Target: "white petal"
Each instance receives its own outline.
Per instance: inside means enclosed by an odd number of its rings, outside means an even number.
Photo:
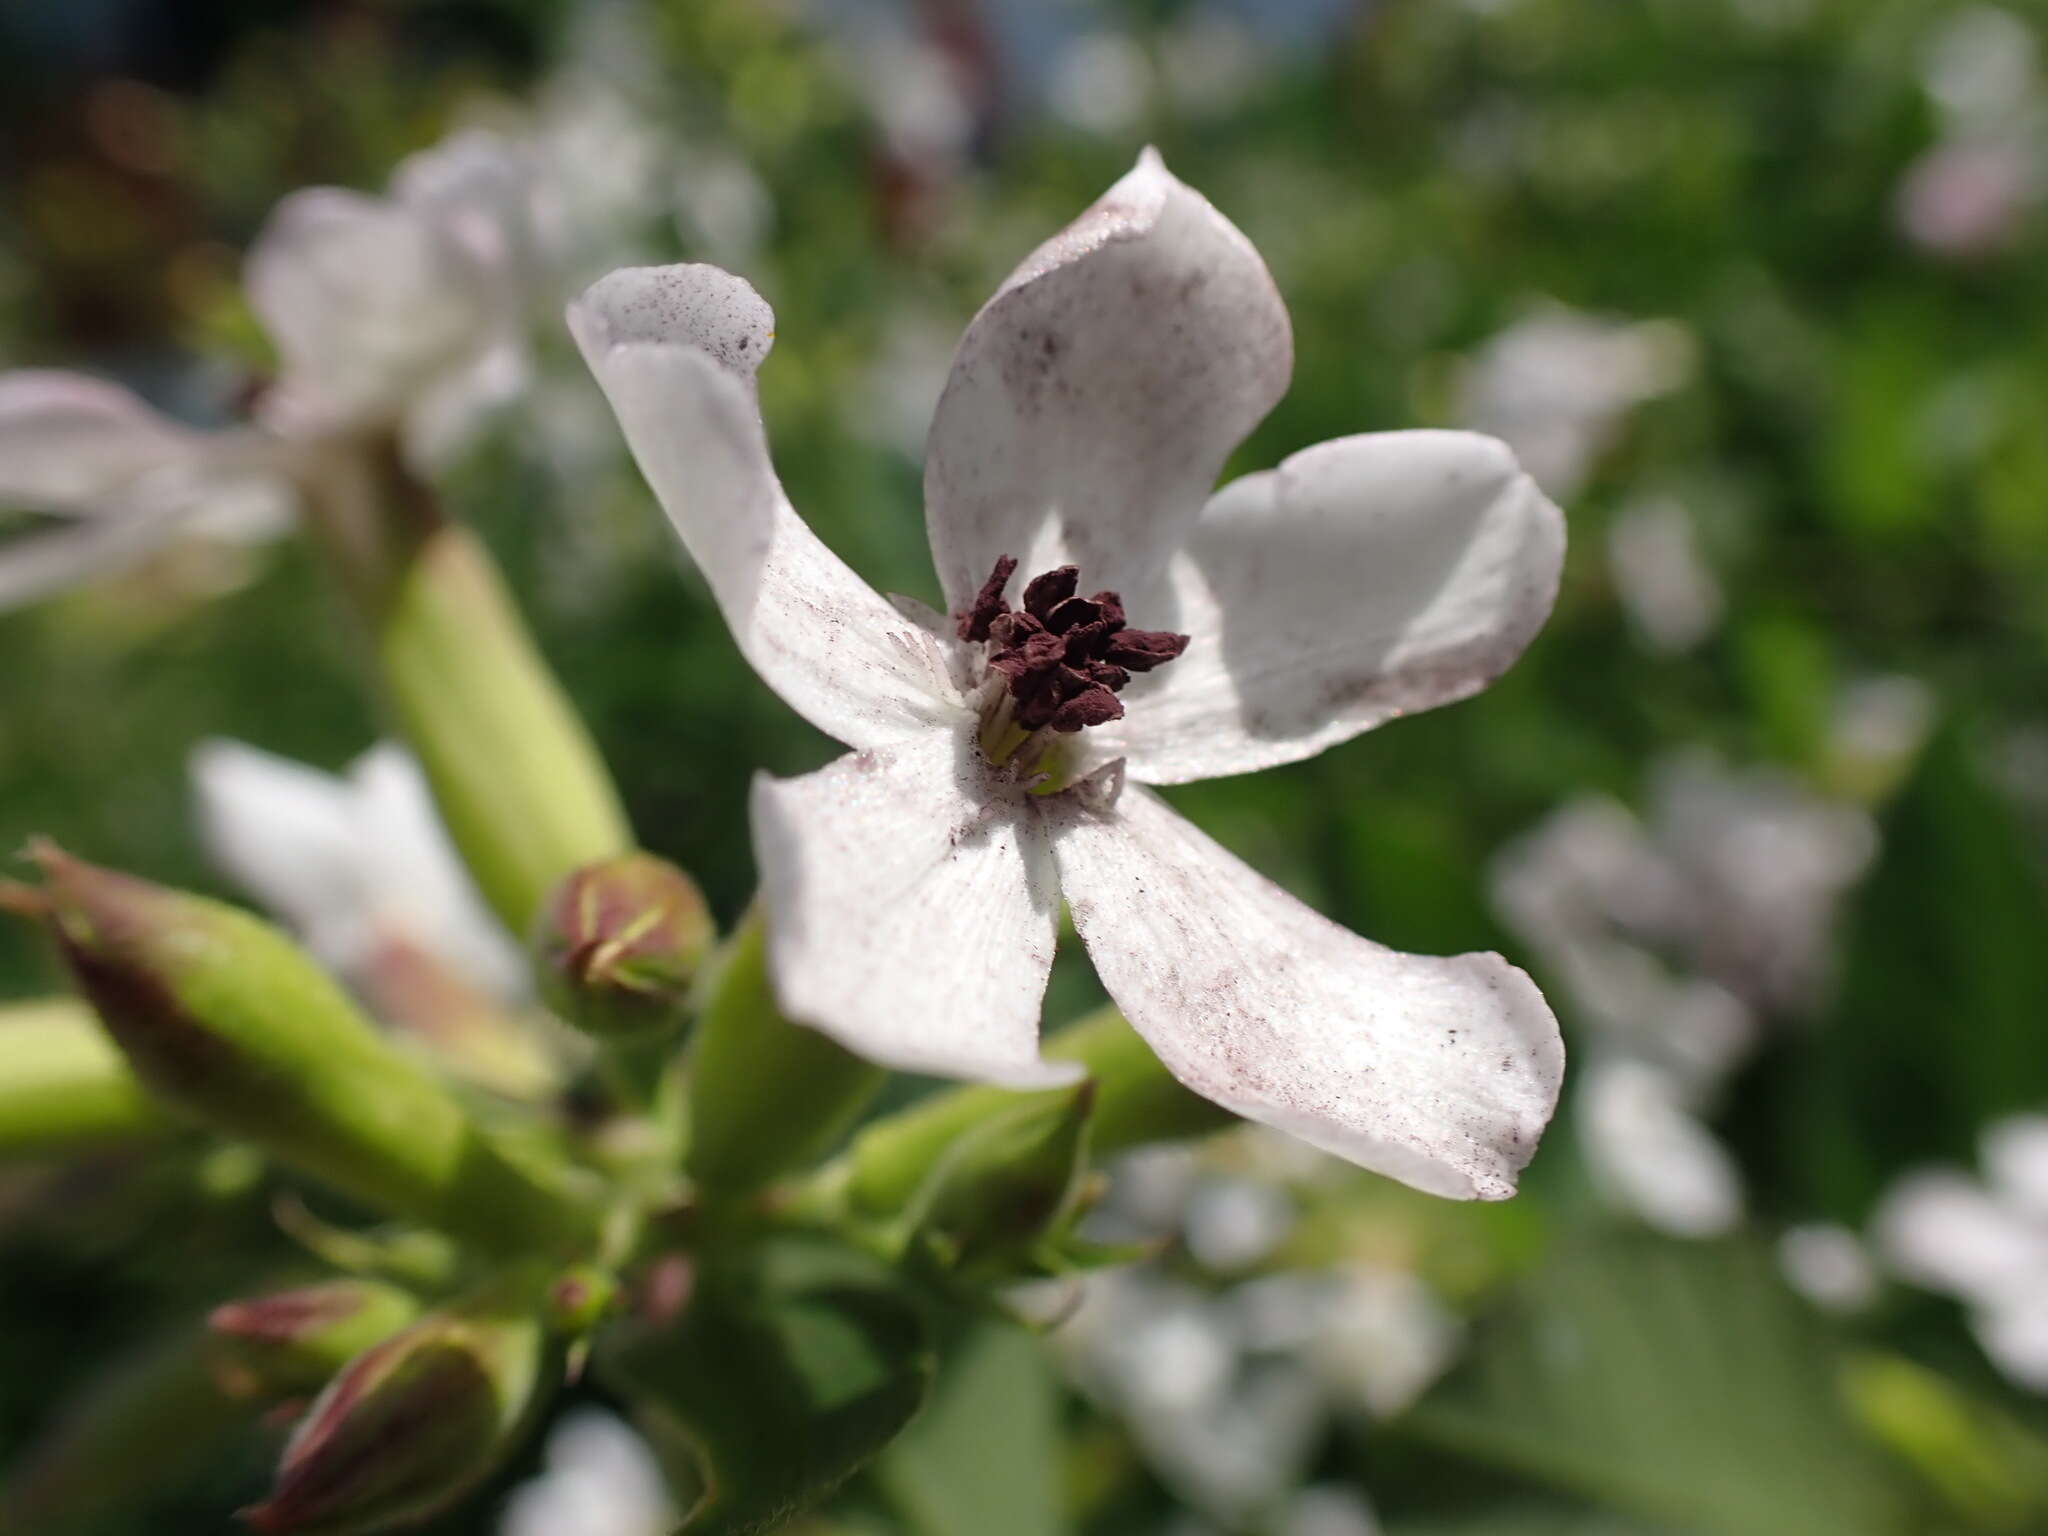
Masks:
[[[1598,1062],[1581,1076],[1576,1095],[1577,1127],[1588,1164],[1598,1183],[1617,1201],[1657,1230],[1679,1237],[1704,1238],[1728,1232],[1741,1220],[1744,1202],[1739,1174],[1728,1152],[1682,1101],[1682,1085],[1648,1063],[1621,1059]]]
[[[2043,1292],[2037,1289],[2034,1293],[1972,1314],[1972,1328],[1984,1350],[2000,1371],[2017,1384],[2038,1393],[2048,1393],[2048,1302],[2043,1301]]]
[[[351,786],[338,777],[236,741],[210,739],[193,750],[189,763],[202,838],[213,862],[256,901],[291,926],[326,963],[350,973],[365,960],[370,942],[367,859]]]
[[[1981,1161],[1992,1188],[2009,1207],[2024,1213],[2048,1231],[2048,1116],[2023,1115],[2007,1118],[1989,1127],[1981,1138]]]
[[[19,535],[0,542],[0,613],[20,607],[92,578],[115,574],[150,556],[176,537],[182,525],[178,518],[85,517],[39,532]]]
[[[1907,1176],[1884,1197],[1873,1219],[1874,1242],[1893,1269],[1915,1284],[1985,1304],[2041,1291],[2048,1283],[2048,1233],[1991,1197],[1982,1186],[1957,1171],[1928,1170]]]
[[[339,189],[317,188],[295,193],[276,208],[252,247],[246,267],[246,291],[281,355],[281,378],[264,408],[271,423],[286,434],[313,434],[396,420],[422,390],[500,341],[509,323],[504,272],[493,270],[475,246],[419,208]]]
[[[1053,854],[1074,921],[1111,996],[1181,1082],[1225,1107],[1431,1193],[1460,1198],[1506,1198],[1554,1108],[1564,1065],[1555,1020],[1531,981],[1495,954],[1411,957],[1372,943],[1325,919],[1242,864],[1149,792],[1132,786],[1109,813],[1091,811],[1067,794],[1040,802],[1054,834]]]
[[[1072,1081],[1072,1068],[1041,1062],[1037,1053],[1040,1007],[1056,938],[1058,898],[1040,827],[1014,801],[991,789],[986,768],[968,734],[933,730],[892,745],[847,755],[815,773],[786,781],[757,776],[750,804],[773,978],[783,1010],[873,1061],[900,1070],[974,1078],[1022,1088]]]
[[[170,422],[125,388],[84,375],[42,370],[22,370],[0,374],[0,509],[51,512],[96,512],[138,479],[190,461],[201,453],[199,436]]]
[[[1130,774],[1142,782],[1173,783],[1234,774],[1307,757],[1393,717],[1461,699],[1481,690],[1516,659],[1547,617],[1555,596],[1564,547],[1563,518],[1495,439],[1456,432],[1412,431],[1336,439],[1291,456],[1278,470],[1244,477],[1213,497],[1171,568],[1177,611],[1161,612],[1126,592],[1133,624],[1188,632],[1193,640],[1181,658],[1131,685],[1125,718],[1101,745],[1127,756]]]
[[[1230,453],[1284,392],[1293,361],[1288,317],[1262,260],[1242,234],[1148,150],[1133,170],[1075,222],[1020,266],[968,327],[931,427],[925,474],[927,525],[937,569],[950,606],[964,606],[1002,555],[1019,557],[1025,578],[1064,561],[1080,565],[1083,590],[1144,587],[1196,514]]]
[[[518,998],[526,993],[528,970],[522,950],[491,914],[456,851],[442,823],[423,769],[409,750],[386,741],[363,755],[348,770],[368,898],[378,922],[397,929],[486,993],[500,999]]]
[[[793,511],[772,469],[755,399],[753,371],[772,343],[772,312],[748,284],[714,267],[622,268],[592,286],[569,310],[569,325],[612,405],[644,474],[711,588],[743,654],[767,683],[817,727],[856,748],[879,745],[964,714],[938,640],[883,600],[820,542]]]

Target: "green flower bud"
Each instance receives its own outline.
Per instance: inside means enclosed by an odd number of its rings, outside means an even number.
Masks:
[[[554,1361],[532,1283],[524,1278],[495,1285],[467,1302],[425,1317],[354,1358],[331,1380],[292,1432],[269,1499],[240,1513],[257,1532],[333,1536],[380,1531],[422,1520],[457,1500],[487,1477],[513,1449]]]
[[[543,905],[533,939],[542,997],[562,1018],[603,1039],[668,1033],[679,1029],[689,1018],[692,987],[700,966],[715,937],[715,927],[697,885],[681,869],[653,855],[636,851],[601,860],[574,871],[557,884]]]
[[[48,1426],[19,1445],[9,1445],[0,1478],[0,1531],[50,1536],[107,1528],[107,1520],[188,1477],[193,1466],[216,1465],[247,1426],[249,1406],[224,1394],[208,1369],[207,1342],[199,1328],[188,1321],[90,1378],[61,1405]]]
[[[1114,1008],[1104,1008],[1047,1038],[1042,1051],[1047,1060],[1079,1062],[1097,1087],[1088,1134],[1092,1150],[1098,1157],[1146,1143],[1200,1137],[1235,1123],[1230,1113],[1190,1092],[1171,1077],[1157,1057]],[[875,1217],[901,1211],[924,1189],[938,1164],[972,1129],[1042,1095],[970,1084],[938,1093],[863,1129],[844,1158],[826,1177],[828,1182],[844,1181],[846,1195],[857,1212]]]
[[[318,1391],[350,1360],[412,1322],[420,1310],[414,1298],[403,1290],[375,1281],[351,1278],[335,1280],[218,1306],[209,1316],[210,1360],[215,1378],[232,1397],[286,1398]]]
[[[1075,1088],[1031,1094],[965,1133],[940,1161],[913,1206],[913,1244],[928,1259],[970,1281],[997,1281],[1040,1270],[1039,1251],[1046,1240],[1063,1236],[1087,1204],[1089,1128],[1097,1094],[1093,1082],[1085,1080]]]
[[[579,1244],[594,1230],[596,1215],[568,1188],[568,1171],[517,1161],[473,1123],[446,1089],[385,1042],[334,982],[280,932],[237,909],[86,864],[46,845],[36,851],[46,873],[48,918],[68,965],[136,1074],[160,1098],[369,1204],[507,1252]]]

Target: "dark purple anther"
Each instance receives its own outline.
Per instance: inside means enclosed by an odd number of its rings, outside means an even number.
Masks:
[[[1120,595],[1107,589],[1087,598],[1078,597],[1079,569],[1063,566],[1036,577],[1025,587],[1022,611],[1010,610],[1001,595],[1015,571],[1016,559],[1004,556],[958,623],[962,639],[988,640],[987,669],[1004,679],[1014,703],[1014,720],[1022,729],[1072,732],[1120,718],[1124,707],[1116,696],[1134,672],[1149,671],[1179,656],[1190,641],[1186,634],[1128,629]]]

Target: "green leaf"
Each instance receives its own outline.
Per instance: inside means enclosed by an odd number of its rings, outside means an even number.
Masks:
[[[946,1364],[925,1413],[879,1459],[873,1477],[911,1536],[1063,1536],[1072,1529],[1061,1499],[1063,1476],[1058,1387],[1042,1341],[1024,1329],[1002,1323],[982,1326]]]
[[[706,1266],[683,1316],[665,1328],[640,1324],[604,1340],[599,1369],[634,1402],[641,1421],[682,1487],[697,1491],[683,1528],[695,1536],[741,1536],[771,1530],[819,1503],[892,1441],[919,1410],[934,1366],[921,1319],[909,1300],[878,1266],[847,1250],[793,1238],[776,1244],[743,1266]]]
[[[1876,1454],[1851,1428],[1837,1390],[1837,1362],[1810,1315],[1784,1287],[1767,1256],[1745,1243],[1683,1244],[1642,1234],[1616,1233],[1581,1238],[1564,1247],[1522,1286],[1461,1368],[1415,1411],[1411,1427],[1430,1441],[1592,1499],[1625,1515],[1668,1524],[1694,1536],[1811,1536],[1822,1531],[1879,1536],[1901,1529],[1904,1501]]]

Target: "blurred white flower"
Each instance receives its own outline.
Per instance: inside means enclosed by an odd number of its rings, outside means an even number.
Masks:
[[[1954,1169],[1927,1170],[1907,1175],[1882,1199],[1873,1223],[1875,1243],[1890,1267],[1909,1282],[1955,1297],[1966,1305],[1974,1332],[1990,1360],[2016,1384],[2048,1394],[2048,1117],[2027,1114],[1998,1122],[1986,1130],[1980,1142],[1981,1180]]]
[[[1276,1536],[1381,1536],[1382,1527],[1369,1501],[1356,1489],[1341,1484],[1321,1484],[1302,1489],[1288,1501],[1279,1520]]]
[[[280,202],[247,255],[246,294],[280,354],[280,376],[259,402],[257,426],[209,433],[181,428],[120,387],[78,374],[26,369],[0,375],[0,509],[55,515],[62,524],[0,544],[0,610],[113,571],[186,537],[241,543],[273,537],[289,527],[311,464],[307,451],[327,438],[393,429],[417,464],[432,462],[459,448],[486,414],[520,391],[527,377],[523,276],[530,253],[529,171],[518,148],[494,135],[468,130],[402,164],[384,197],[332,188],[305,189]]]
[[[1499,333],[1481,348],[1464,372],[1455,412],[1459,424],[1503,439],[1547,494],[1562,500],[1579,490],[1601,457],[1613,445],[1630,410],[1681,387],[1693,373],[1695,346],[1689,330],[1674,320],[1623,322],[1551,305]]]
[[[1206,4],[1186,10],[1161,30],[1158,40],[1160,81],[1177,108],[1194,116],[1220,117],[1236,109],[1255,87],[1264,64],[1259,41],[1243,21]]]
[[[1666,496],[1638,502],[1623,511],[1608,528],[1606,550],[1610,573],[1632,625],[1649,649],[1664,655],[1684,654],[1705,641],[1720,624],[1725,604],[1720,584],[1702,549],[1692,517],[1681,503]]]
[[[379,744],[337,776],[234,741],[213,740],[196,747],[190,763],[204,841],[214,862],[258,901],[287,921],[321,960],[347,978],[360,975],[389,933],[400,933],[494,996],[523,996],[526,970],[519,950],[489,914],[439,821],[424,774],[410,752],[392,743]]]
[[[239,743],[217,739],[195,747],[189,763],[202,836],[212,861],[261,905],[280,918],[388,1024],[418,1038],[453,1070],[508,1093],[533,1092],[549,1078],[549,1065],[537,1042],[506,1015],[528,997],[528,972],[523,953],[489,913],[439,821],[424,774],[408,751],[388,743],[373,748],[338,776]]]
[[[280,354],[280,375],[259,406],[263,421],[283,438],[304,439],[396,428],[415,464],[432,464],[459,449],[487,414],[517,395],[527,379],[526,295],[520,283],[532,258],[531,169],[517,145],[473,129],[404,162],[393,175],[391,194],[381,197],[335,188],[312,188],[290,195],[273,212],[250,251],[245,270],[247,295]]]
[[[1831,768],[1844,781],[1861,789],[1861,798],[1876,799],[1907,771],[1925,743],[1936,719],[1937,699],[1933,689],[1923,680],[1900,673],[1859,677],[1838,693],[1829,725],[1828,740]]]
[[[1768,769],[1732,772],[1702,753],[1681,753],[1658,765],[1652,776],[1649,828],[1616,802],[1591,797],[1562,807],[1495,857],[1490,877],[1493,903],[1502,920],[1531,946],[1589,1034],[1574,1100],[1580,1139],[1599,1187],[1648,1222],[1675,1235],[1704,1236],[1738,1221],[1743,1203],[1736,1169],[1702,1121],[1728,1075],[1754,1048],[1760,1013],[1795,1013],[1816,1004],[1828,978],[1838,902],[1873,856],[1876,832],[1861,811],[1823,800]]]
[[[248,430],[201,432],[174,423],[119,386],[91,377],[46,369],[0,373],[0,511],[18,508],[50,515],[55,525],[0,542],[0,612],[44,596],[86,577],[121,570],[188,536],[237,543],[265,540],[290,525],[296,497],[284,466],[262,434]]]
[[[1676,1236],[1702,1238],[1730,1232],[1742,1219],[1744,1204],[1740,1175],[1728,1153],[1696,1114],[1685,1085],[1672,1073],[1628,1056],[1595,1053],[1582,1065],[1574,1098],[1576,1127],[1594,1178],[1617,1204],[1640,1215],[1653,1228]]]
[[[1231,449],[1285,389],[1293,348],[1286,314],[1265,267],[1243,235],[1150,153],[1093,208],[1027,260],[970,325],[939,403],[925,460],[927,525],[951,618],[885,601],[823,547],[791,508],[769,461],[753,379],[774,338],[770,309],[743,281],[708,266],[627,269],[602,280],[571,308],[571,324],[639,462],[755,669],[800,713],[853,749],[815,775],[756,781],[751,807],[775,988],[788,1013],[884,1066],[1023,1086],[1068,1080],[1071,1067],[1040,1059],[1037,1029],[1063,895],[1106,988],[1176,1077],[1220,1104],[1434,1194],[1504,1198],[1547,1122],[1563,1067],[1553,1019],[1529,979],[1496,956],[1408,957],[1348,933],[1255,874],[1149,790],[1305,758],[1391,718],[1472,695],[1513,662],[1549,612],[1562,559],[1563,521],[1498,441],[1446,431],[1340,438],[1209,494]],[[1122,593],[1135,616],[1170,615],[1188,634],[1128,626]],[[1015,612],[1005,596],[1020,555],[1034,573]]]
[[[1062,51],[1049,82],[1048,103],[1057,116],[1072,126],[1097,135],[1110,136],[1130,131],[1142,120],[1150,105],[1153,88],[1153,68],[1142,47],[1128,32],[1098,31],[1073,39]]]
[[[585,1407],[566,1413],[548,1436],[541,1475],[517,1487],[508,1497],[498,1527],[499,1536],[666,1536],[675,1528],[678,1516],[653,1453],[639,1435],[611,1412]]]
[[[1230,1524],[1241,1524],[1270,1510],[1300,1481],[1326,1429],[1325,1395],[1307,1366],[1291,1353],[1257,1354],[1247,1348],[1234,1304],[1148,1269],[1107,1272],[1089,1277],[1080,1309],[1051,1338],[1081,1389],[1127,1425],[1150,1466],[1182,1499]]]
[[[1796,1224],[1781,1235],[1778,1245],[1779,1264],[1794,1288],[1820,1308],[1836,1312],[1856,1312],[1870,1305],[1878,1294],[1878,1276],[1871,1255],[1853,1232],[1835,1223]]]
[[[2004,120],[2027,105],[2036,88],[2037,40],[2031,25],[2009,9],[1974,3],[1945,16],[1930,36],[1922,61],[1921,80],[1928,97],[1955,127]]]
[[[2010,243],[2023,216],[2040,201],[2044,190],[2043,111],[2038,92],[2037,41],[2033,28],[2016,13],[1990,5],[1970,5],[1945,18],[1931,35],[1923,59],[1922,84],[1940,119],[1938,138],[1903,173],[1894,198],[1897,224],[1910,241],[1937,257],[1965,262],[1993,254]]]

